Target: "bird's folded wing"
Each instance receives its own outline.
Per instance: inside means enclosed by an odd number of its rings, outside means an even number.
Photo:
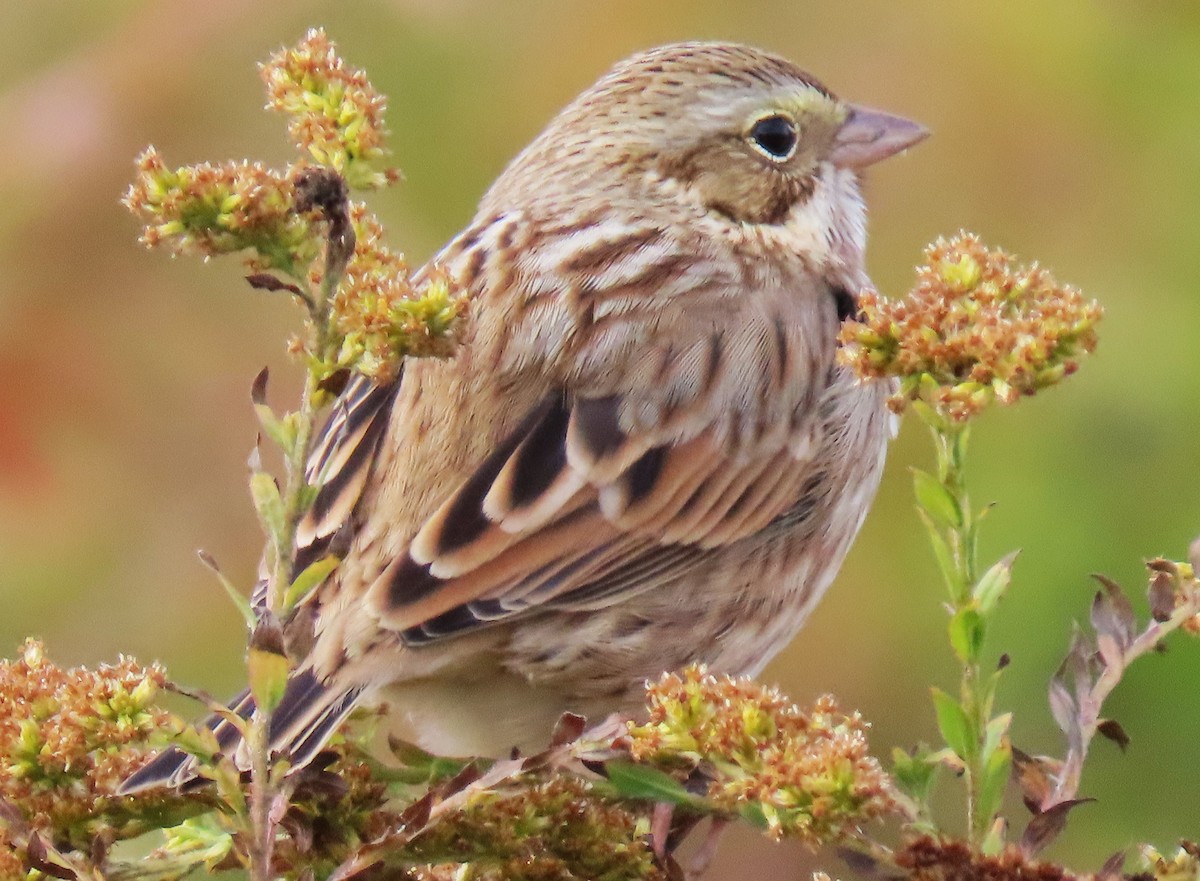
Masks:
[[[376,384],[364,376],[355,375],[339,397],[327,422],[318,436],[306,470],[306,477],[310,485],[320,486],[312,504],[298,525],[296,538],[297,556],[295,567],[297,573],[326,553],[339,530],[346,524],[361,495],[372,466],[379,441],[387,425],[389,404],[400,382],[400,377],[385,385]]]
[[[728,457],[712,427],[678,443],[652,435],[628,436],[621,430],[619,397],[570,400],[561,394],[544,400],[440,506],[370,588],[366,599],[384,627],[397,631],[412,645],[466,631],[538,608],[596,609],[680,576],[703,563],[714,549],[759,531],[796,501],[813,466],[785,444],[756,456]]]

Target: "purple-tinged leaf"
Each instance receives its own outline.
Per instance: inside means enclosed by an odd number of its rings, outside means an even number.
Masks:
[[[246,276],[245,280],[255,289],[273,292],[283,290],[289,291],[305,300],[306,296],[300,288],[293,284],[284,281],[269,273],[257,273]]]
[[[79,876],[77,872],[56,849],[46,843],[37,831],[31,833],[27,841],[26,854],[29,863],[32,868],[50,876],[67,881],[75,881]]]
[[[267,398],[267,391],[269,376],[269,368],[264,366],[255,377],[252,383],[251,390],[251,402],[255,405],[265,405]]]
[[[1105,669],[1111,672],[1111,674],[1119,677],[1125,669],[1125,658],[1122,648],[1113,634],[1097,634],[1097,652]]]
[[[1111,636],[1117,643],[1122,654],[1132,641],[1136,631],[1136,620],[1132,606],[1119,585],[1102,574],[1093,573],[1092,578],[1102,585],[1103,590],[1097,592],[1093,601],[1091,612],[1091,622],[1097,634],[1101,636]]]
[[[1022,852],[1028,857],[1033,857],[1051,843],[1065,829],[1069,812],[1079,805],[1095,799],[1074,799],[1061,802],[1033,817],[1024,832],[1020,845]]]
[[[1106,738],[1116,743],[1122,752],[1126,751],[1130,743],[1130,738],[1119,723],[1115,720],[1111,719],[1106,719],[1099,722],[1097,728],[1097,732]]]
[[[1156,572],[1150,580],[1147,592],[1151,614],[1155,621],[1162,622],[1168,620],[1171,616],[1175,607],[1175,597],[1173,579],[1165,572]]]
[[[1014,747],[1012,751],[1013,766],[1012,773],[1014,778],[1021,790],[1026,807],[1034,814],[1040,813],[1042,805],[1049,799],[1054,787],[1054,779],[1061,769],[1061,762],[1048,756],[1032,756]]]
[[[864,877],[886,881],[904,878],[908,876],[894,865],[880,861],[874,856],[861,850],[845,845],[841,845],[836,848],[837,856],[855,873]]]
[[[550,743],[551,747],[558,747],[572,742],[578,739],[585,729],[587,721],[584,716],[566,711],[557,721],[553,730]]]
[[[333,372],[318,383],[318,388],[322,391],[327,393],[335,397],[341,394],[348,384],[352,374],[350,370],[346,369],[341,369]]]
[[[407,806],[397,819],[397,829],[413,835],[421,830],[428,824],[434,802],[434,796],[433,792],[429,792]]]
[[[1124,865],[1126,857],[1126,850],[1120,850],[1111,855],[1103,864],[1095,876],[1095,881],[1120,881],[1122,876],[1121,871]]]
[[[1049,686],[1049,702],[1052,714],[1060,730],[1070,738],[1071,731],[1078,728],[1078,709],[1071,693],[1060,674],[1056,674],[1052,679]]]

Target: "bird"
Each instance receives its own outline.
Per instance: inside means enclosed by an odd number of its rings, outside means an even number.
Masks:
[[[315,444],[307,472],[324,480],[297,532],[296,570],[334,551],[341,563],[303,605],[303,653],[269,726],[272,749],[302,767],[357,705],[384,701],[392,708],[397,732],[434,753],[496,757],[543,743],[565,710],[594,718],[640,705],[645,681],[695,662],[728,674],[755,675],[796,634],[838,571],[875,495],[893,427],[886,383],[861,383],[835,361],[838,331],[865,287],[866,214],[861,187],[863,170],[920,142],[929,132],[909,119],[842,101],[818,80],[778,54],[731,43],[685,41],[641,52],[619,63],[561,111],[494,181],[471,222],[430,261],[468,296],[458,346],[449,359],[409,359],[394,382],[350,381]],[[189,756],[169,748],[126,781],[125,791],[185,782],[196,775]],[[213,722],[221,747],[236,751],[239,736],[228,722]],[[248,717],[254,701],[246,694],[231,706]]]

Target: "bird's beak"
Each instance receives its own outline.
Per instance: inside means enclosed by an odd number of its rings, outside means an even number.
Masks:
[[[848,105],[849,114],[836,136],[830,158],[835,165],[855,169],[864,168],[911,147],[929,135],[929,130],[923,126],[905,118],[880,111],[855,105]]]

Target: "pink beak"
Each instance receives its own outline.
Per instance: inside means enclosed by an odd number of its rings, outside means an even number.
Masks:
[[[929,136],[929,130],[923,126],[905,118],[880,111],[855,105],[849,105],[849,115],[836,136],[830,159],[835,165],[855,169],[864,168],[905,150]]]

